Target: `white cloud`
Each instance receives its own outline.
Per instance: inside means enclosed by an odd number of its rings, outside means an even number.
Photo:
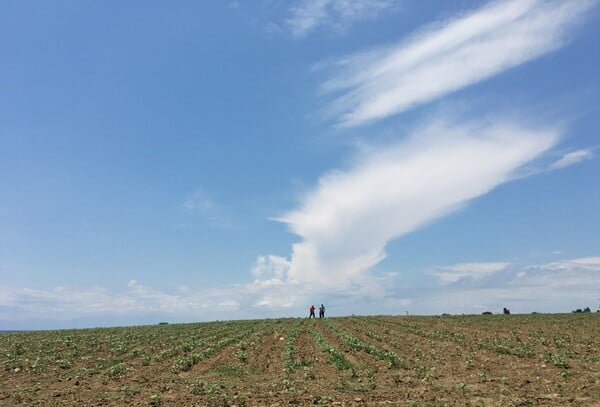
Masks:
[[[210,225],[217,228],[225,229],[229,229],[233,227],[233,222],[225,213],[225,211],[222,205],[217,205],[208,193],[201,189],[198,189],[185,200],[181,205],[183,209],[188,215],[202,218]],[[188,222],[183,222],[178,225],[178,228],[186,228],[191,226]]]
[[[485,311],[501,312],[503,307],[507,307],[514,312],[527,313],[535,311],[542,312],[566,312],[588,306],[593,309],[597,306],[598,295],[597,288],[600,284],[600,257],[590,257],[538,265],[512,265],[500,268],[477,279],[462,279],[449,284],[443,281],[440,287],[416,293],[413,306],[425,313],[469,313]]]
[[[214,203],[210,197],[202,190],[198,190],[187,198],[181,206],[190,214],[201,213],[205,213],[210,210],[214,207]]]
[[[0,286],[0,307],[9,307],[16,303],[17,301],[15,292],[8,287],[6,287]]]
[[[336,70],[333,77],[322,85],[323,92],[336,94],[326,111],[343,126],[353,126],[399,113],[485,79],[538,57],[563,46],[568,39],[569,28],[581,19],[595,2],[590,0],[558,1],[530,0],[495,1],[472,13],[460,16],[443,24],[437,24],[408,40],[387,48],[346,57],[334,64]]]
[[[368,270],[385,258],[385,247],[387,243],[461,207],[470,200],[485,194],[497,186],[515,178],[520,167],[534,159],[554,145],[558,138],[557,130],[531,130],[518,125],[506,125],[489,126],[483,123],[456,126],[443,123],[435,123],[417,131],[408,139],[389,146],[365,150],[352,168],[342,171],[333,171],[320,178],[318,186],[303,197],[298,207],[277,219],[287,224],[292,232],[301,237],[301,241],[293,245],[287,278],[303,284],[312,283],[318,289],[337,289],[363,294],[377,292],[376,284],[368,275]]]
[[[594,269],[600,269],[600,257],[587,257],[583,258],[580,258],[572,260],[571,259],[571,263],[572,263],[579,266],[584,265],[590,266]]]
[[[291,9],[291,17],[286,20],[287,24],[290,30],[295,37],[303,37],[319,27],[323,26],[331,28],[337,31],[344,31],[354,23],[359,21],[371,19],[375,18],[384,11],[390,11],[396,7],[395,2],[390,0],[300,0]]]
[[[292,312],[291,316],[301,316],[304,308],[299,306],[310,301],[309,287],[300,287],[291,283],[269,284],[261,280],[246,284],[218,288],[212,287],[193,290],[188,287],[173,294],[140,283],[136,280],[131,280],[123,291],[112,292],[100,287],[81,289],[69,287],[57,287],[45,290],[26,288],[17,289],[0,285],[0,320],[5,326],[7,321],[45,320],[46,327],[64,327],[64,322],[82,319],[90,321],[92,325],[101,325],[110,324],[117,317],[124,317],[128,320],[141,320],[145,323],[153,323],[163,319],[189,321],[242,318],[256,318],[270,316],[285,316],[285,311]]]
[[[566,154],[558,160],[551,164],[550,167],[551,170],[560,169],[570,166],[589,159],[593,158],[593,151],[590,149],[582,149],[576,151],[570,152]]]
[[[545,265],[541,267],[545,269],[556,270],[571,270],[576,269],[589,270],[593,271],[596,270],[600,270],[600,257],[588,257],[582,258],[573,259],[569,261],[557,262],[550,263]]]
[[[163,320],[187,321],[292,316],[306,316],[309,304],[325,303],[329,315],[348,315],[354,313],[405,314],[477,313],[488,310],[499,312],[506,306],[514,312],[565,312],[584,307],[596,308],[600,283],[600,257],[587,257],[537,265],[520,265],[503,262],[489,263],[475,262],[436,267],[459,276],[458,279],[440,276],[439,283],[408,287],[394,276],[383,277],[380,283],[383,288],[371,297],[350,292],[320,291],[318,281],[303,283],[282,281],[278,286],[263,285],[254,283],[217,288],[207,288],[176,295],[167,293],[132,280],[123,292],[109,292],[106,288],[97,287],[81,290],[65,287],[43,290],[26,288],[16,289],[0,285],[0,319],[6,327],[8,321],[23,321],[45,319],[49,327],[65,327],[66,321],[84,319],[94,326],[114,323],[116,316],[151,324]],[[21,323],[21,327],[32,328]]]
[[[255,278],[255,282],[264,281],[282,281],[287,280],[287,273],[289,269],[290,262],[285,258],[271,255],[269,256],[259,256],[252,270],[252,274]]]
[[[267,36],[278,34],[282,31],[280,26],[277,24],[273,22],[268,22],[264,27],[262,31]]]
[[[443,284],[453,283],[465,278],[478,279],[488,276],[506,268],[511,263],[499,262],[483,262],[481,263],[463,263],[447,266],[440,267],[434,271],[430,272],[430,274],[437,276]]]
[[[265,295],[259,298],[253,305],[259,307],[274,309],[290,308],[297,305],[296,298],[285,295],[281,295],[281,293],[277,293],[274,295]]]
[[[219,309],[225,312],[238,310],[240,306],[239,302],[234,300],[227,300],[220,302],[218,305]]]
[[[172,295],[166,294],[160,291],[140,284],[135,280],[131,280],[128,285],[130,291],[126,297],[130,306],[131,306],[135,309],[153,311],[180,312],[185,311],[187,307],[194,304],[189,299],[179,295]]]

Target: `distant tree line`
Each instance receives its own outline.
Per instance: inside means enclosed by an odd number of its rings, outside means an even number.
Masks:
[[[575,310],[572,311],[572,313],[590,313],[592,312],[590,308],[591,307],[586,307],[583,309],[579,308]],[[504,306],[503,310],[503,314],[508,315],[510,314],[510,310]],[[494,314],[490,311],[489,311],[482,312],[482,315],[492,315]],[[532,314],[538,314],[538,312],[532,312]],[[595,312],[600,313],[600,309]],[[445,315],[449,315],[447,314],[442,314]]]
[[[591,307],[586,307],[583,309],[579,308],[575,310],[572,311],[572,313],[590,313],[592,312],[590,308]],[[510,311],[508,308],[504,307],[502,313],[506,315],[510,315]],[[493,315],[493,312],[489,311],[486,311],[482,312],[482,315]],[[443,313],[442,316],[449,316],[452,314],[447,313]],[[599,308],[596,312],[596,313],[600,313],[600,309]],[[532,314],[540,314],[537,312],[532,312]]]
[[[590,313],[591,311],[589,307],[584,308],[583,310],[578,308],[579,309],[577,309],[571,312],[574,313]]]

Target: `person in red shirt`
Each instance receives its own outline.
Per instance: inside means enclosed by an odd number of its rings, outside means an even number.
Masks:
[[[310,313],[309,318],[309,320],[312,316],[312,318],[316,318],[315,313],[315,309],[314,305],[310,305],[312,306],[309,308]]]

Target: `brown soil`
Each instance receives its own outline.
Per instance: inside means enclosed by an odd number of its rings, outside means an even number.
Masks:
[[[101,406],[256,406],[313,405],[364,406],[373,405],[425,406],[600,406],[600,315],[517,315],[437,317],[352,317],[321,320],[293,319],[223,322],[219,323],[7,334],[0,336],[0,406],[30,405]],[[335,352],[347,363],[336,365]],[[396,365],[390,367],[389,356],[394,354]],[[321,336],[327,345],[318,342],[317,336]]]

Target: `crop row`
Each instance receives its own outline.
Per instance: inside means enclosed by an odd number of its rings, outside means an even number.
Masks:
[[[339,349],[333,344],[328,341],[317,327],[313,326],[311,331],[318,347],[321,351],[327,355],[329,362],[333,364],[337,370],[341,372],[349,370],[350,372],[349,377],[342,374],[337,376],[337,380],[336,389],[343,392],[367,392],[376,389],[377,385],[376,381],[376,377],[371,368],[362,369],[349,360],[345,355],[345,352]],[[327,327],[330,330],[336,335],[338,334],[330,328],[328,322],[323,322],[323,326]]]
[[[354,372],[356,370],[352,363],[345,357],[343,353],[332,345],[328,343],[321,333],[313,326],[312,332],[318,345],[319,345],[320,349],[328,355],[329,359],[335,366],[339,370],[343,370],[350,369]]]
[[[182,354],[203,352],[206,358],[206,350],[198,351],[216,342],[218,346],[224,346],[241,338],[240,328],[253,326],[245,321],[232,321],[232,322],[162,326],[123,328],[92,329],[75,331],[39,332],[0,335],[0,355],[4,371],[14,374],[41,374],[48,371],[70,376],[77,375],[93,375],[105,369],[109,377],[120,377],[127,369],[127,364],[136,363],[146,366],[174,358]],[[228,342],[229,337],[239,338]]]
[[[173,364],[172,369],[175,371],[185,371],[189,370],[200,361],[219,352],[222,349],[247,337],[254,332],[254,328],[250,328],[237,335],[230,336],[220,340],[215,344],[200,351],[193,351],[190,355],[180,358]]]
[[[401,367],[402,365],[400,358],[395,352],[383,349],[366,342],[362,341],[356,337],[339,328],[330,322],[325,320],[324,325],[333,331],[348,344],[353,348],[357,350],[363,351],[374,356],[383,361],[391,368]]]
[[[515,333],[508,335],[498,335],[482,333],[470,336],[464,333],[432,326],[429,330],[416,324],[405,321],[400,318],[396,317],[391,320],[385,319],[378,320],[378,329],[383,329],[383,332],[392,337],[407,333],[428,339],[430,341],[444,341],[454,343],[461,348],[470,349],[471,354],[480,350],[490,351],[501,354],[513,356],[520,358],[537,358],[557,367],[566,369],[570,366],[568,360],[573,354],[568,348],[559,349],[546,341],[541,341],[539,337],[524,337]]]

